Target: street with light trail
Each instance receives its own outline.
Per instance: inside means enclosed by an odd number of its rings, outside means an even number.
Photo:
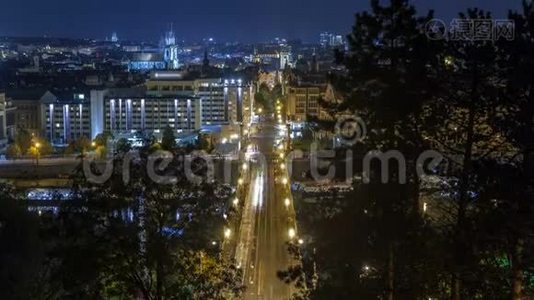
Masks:
[[[260,127],[254,124],[250,136],[250,143],[257,152],[250,157],[244,174],[250,178],[250,187],[243,206],[242,219],[240,233],[237,239],[236,260],[239,267],[243,269],[243,281],[247,288],[245,299],[290,299],[291,293],[291,286],[286,284],[278,278],[277,273],[296,263],[287,250],[287,242],[294,242],[296,237],[295,215],[290,194],[288,177],[286,168],[281,166],[282,158],[284,154],[283,147],[278,147],[277,140],[283,143],[285,132],[277,125],[269,123],[263,123]]]

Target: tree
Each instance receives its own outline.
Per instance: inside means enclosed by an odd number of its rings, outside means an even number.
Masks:
[[[97,135],[94,139],[95,151],[96,152],[98,157],[101,158],[105,158],[107,154],[108,148],[108,143],[110,139],[111,137],[112,139],[112,134],[106,131]]]
[[[22,155],[22,151],[19,145],[17,144],[12,144],[8,146],[6,153],[7,158],[11,159],[18,158]]]
[[[176,139],[174,134],[174,130],[169,126],[168,126],[163,130],[161,146],[163,150],[172,151],[176,148]]]
[[[96,269],[95,278],[83,280],[88,283],[105,281],[104,286],[92,285],[91,290],[105,298],[103,293],[129,298],[138,297],[145,299],[219,299],[231,295],[238,296],[242,289],[238,279],[239,273],[236,268],[221,260],[219,254],[222,237],[221,233],[225,223],[223,214],[232,191],[228,188],[215,183],[200,182],[196,183],[189,182],[184,172],[182,163],[183,157],[174,157],[167,169],[157,173],[161,176],[175,176],[176,180],[164,183],[155,181],[154,177],[148,171],[149,155],[157,155],[158,150],[148,143],[138,151],[138,158],[130,162],[130,181],[126,183],[122,179],[123,172],[121,167],[114,168],[110,180],[102,185],[92,185],[82,182],[78,200],[68,202],[73,205],[70,213],[83,214],[82,219],[87,218],[89,223],[82,226],[89,231],[88,248],[96,247],[99,259],[92,265],[101,266]],[[113,164],[120,167],[125,160],[124,155],[118,153]],[[196,174],[202,175],[205,168],[194,162],[192,168]],[[79,212],[80,204],[87,208],[87,212]],[[69,216],[77,221],[78,217]]]
[[[420,213],[420,179],[416,170],[416,162],[419,155],[430,147],[424,133],[433,129],[431,116],[425,108],[435,95],[438,82],[434,74],[437,61],[437,51],[442,45],[428,39],[422,29],[432,17],[432,11],[423,17],[418,17],[415,10],[407,1],[395,0],[384,6],[375,0],[371,2],[371,11],[357,14],[352,33],[348,38],[350,51],[339,56],[339,61],[347,68],[347,73],[332,77],[333,83],[339,91],[345,94],[345,101],[333,106],[333,115],[349,111],[362,117],[369,131],[364,144],[357,146],[370,150],[386,151],[393,150],[401,151],[404,159],[383,174],[379,164],[373,163],[365,175],[369,178],[370,184],[355,186],[358,196],[367,205],[350,213],[361,219],[366,230],[359,241],[368,247],[358,252],[362,255],[348,264],[354,269],[346,270],[348,274],[361,271],[362,264],[366,259],[375,271],[372,277],[362,278],[362,285],[383,283],[383,287],[375,286],[374,296],[383,295],[386,299],[430,297],[429,289],[424,288],[432,280],[416,276],[413,271],[416,266],[423,265],[426,258],[413,249],[429,246],[423,240],[432,236],[424,224],[424,220]],[[403,163],[406,163],[406,183],[401,180]],[[354,294],[353,298],[370,296]],[[384,174],[387,179],[385,183],[380,180]],[[360,230],[352,226],[353,231]],[[367,211],[367,215],[360,212]]]
[[[17,144],[20,148],[23,154],[26,154],[30,148],[32,144],[32,139],[33,137],[31,133],[27,130],[23,128],[19,128],[15,137],[15,144]]]
[[[213,151],[214,147],[210,138],[209,135],[203,134],[199,134],[198,137],[198,148],[201,150],[203,150],[209,153],[212,151]]]
[[[95,145],[98,146],[107,146],[107,145],[109,141],[113,136],[110,132],[106,131],[105,132],[98,134],[94,139]]]
[[[36,215],[29,213],[23,201],[11,186],[0,185],[0,264],[1,268],[0,277],[0,293],[4,299],[41,299],[54,298],[56,294],[54,284],[48,281],[49,277],[46,253],[47,249],[45,241],[40,239],[40,222]]]
[[[124,154],[129,152],[131,149],[131,143],[125,138],[120,138],[116,143],[115,147],[116,151],[116,153],[120,153]]]

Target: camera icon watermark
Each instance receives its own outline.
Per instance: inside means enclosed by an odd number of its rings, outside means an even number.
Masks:
[[[366,125],[364,121],[361,117],[354,115],[350,115],[346,116],[343,116],[338,119],[335,126],[335,132],[336,136],[343,145],[352,146],[359,142],[363,141],[367,135],[367,129]]]
[[[425,33],[428,39],[434,40],[469,41],[497,41],[503,39],[509,41],[513,40],[515,37],[515,24],[514,20],[506,19],[470,19],[456,18],[451,21],[448,27],[444,20],[438,19],[433,19],[427,22],[425,26]]]

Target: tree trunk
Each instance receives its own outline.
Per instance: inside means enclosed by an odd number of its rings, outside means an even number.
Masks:
[[[523,292],[524,280],[522,264],[523,240],[517,239],[513,247],[511,260],[512,268],[512,300],[523,300]]]
[[[452,284],[453,288],[452,293],[452,299],[455,300],[460,300],[461,298],[461,282],[459,273],[454,273],[452,279]]]
[[[462,169],[459,185],[459,195],[455,242],[455,264],[456,269],[454,272],[452,286],[452,300],[461,300],[462,275],[460,269],[464,264],[463,256],[466,255],[466,227],[466,212],[467,208],[470,178],[470,174],[472,165],[476,112],[476,103],[478,100],[478,75],[477,66],[475,62],[471,91],[470,100],[468,108],[468,123],[466,128],[467,137],[464,145]]]
[[[394,253],[393,246],[391,243],[388,247],[388,257],[387,266],[386,287],[386,298],[389,300],[393,300],[394,298]]]

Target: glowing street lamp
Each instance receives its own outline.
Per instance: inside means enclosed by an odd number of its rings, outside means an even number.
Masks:
[[[41,145],[39,142],[35,142],[34,145],[36,160],[36,166],[39,166],[40,150],[38,149],[42,146]]]
[[[289,178],[285,177],[282,179],[282,182],[285,186],[288,182],[288,179]]]
[[[284,202],[284,205],[287,207],[289,207],[290,203],[290,199],[288,198],[286,198]]]
[[[244,183],[244,180],[241,178],[238,179],[238,184],[241,185]]]
[[[226,239],[230,238],[231,234],[231,229],[229,228],[225,228],[224,232],[224,236]]]
[[[239,201],[238,197],[237,199],[236,197],[233,201],[233,205],[236,206],[238,205]]]
[[[290,228],[288,231],[288,235],[290,239],[292,239],[296,236],[296,232],[294,228]]]

